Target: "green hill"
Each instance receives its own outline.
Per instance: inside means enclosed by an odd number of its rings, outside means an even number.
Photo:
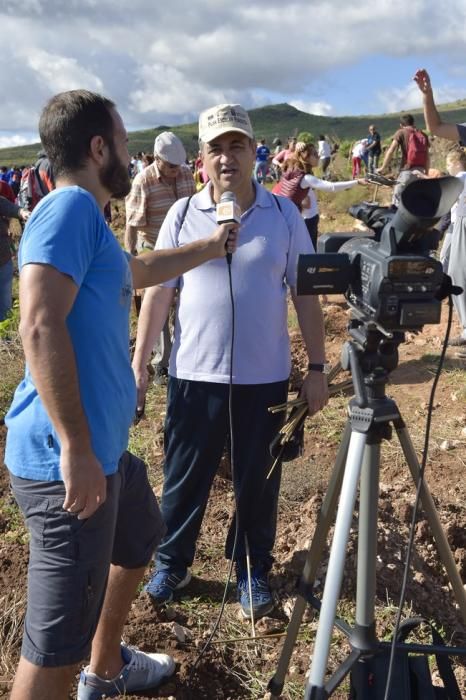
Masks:
[[[339,141],[346,140],[352,141],[365,136],[369,123],[375,123],[384,140],[388,138],[398,129],[400,113],[377,115],[365,115],[344,117],[312,115],[301,111],[285,103],[250,110],[249,112],[255,133],[259,137],[265,137],[269,144],[278,136],[284,143],[287,137],[305,131],[310,132],[317,138],[320,133],[328,135],[331,139]],[[183,142],[190,157],[196,156],[197,150],[197,123],[171,127],[166,125],[129,133],[129,150],[131,154],[141,151],[152,152],[155,136],[165,130],[171,130],[178,135]],[[11,148],[0,149],[0,165],[27,164],[35,161],[40,143]],[[466,100],[460,100],[456,102],[440,106],[439,110],[445,115],[446,120],[456,123],[466,122]],[[412,110],[411,113],[415,116],[418,126],[425,127],[422,110]]]

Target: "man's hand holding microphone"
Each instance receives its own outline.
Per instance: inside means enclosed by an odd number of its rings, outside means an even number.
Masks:
[[[207,241],[207,245],[210,246],[213,253],[211,257],[216,258],[227,257],[231,262],[231,255],[235,252],[237,243],[237,237],[239,229],[239,224],[227,223],[220,223],[216,230]]]

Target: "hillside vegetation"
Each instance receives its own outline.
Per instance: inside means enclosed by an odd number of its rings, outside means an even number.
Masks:
[[[345,117],[312,115],[301,111],[285,103],[250,110],[249,112],[255,133],[259,137],[265,137],[269,143],[278,136],[284,143],[287,137],[305,131],[312,133],[316,138],[321,132],[338,141],[345,140],[351,141],[365,137],[369,123],[375,123],[383,139],[389,138],[399,126],[399,113],[392,114],[349,116]],[[177,134],[184,144],[189,157],[197,155],[197,123],[176,126],[160,125],[154,128],[129,133],[129,150],[131,154],[141,151],[152,152],[155,136],[162,131],[170,130]],[[31,145],[0,149],[0,165],[22,165],[34,162],[40,149],[40,142]],[[444,114],[447,121],[458,123],[466,122],[466,99],[438,107]],[[415,115],[418,126],[425,128],[422,110],[412,110],[411,114]]]

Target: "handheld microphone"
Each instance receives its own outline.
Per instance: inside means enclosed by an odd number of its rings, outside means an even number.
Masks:
[[[222,194],[220,200],[216,208],[216,218],[217,224],[232,223],[240,223],[241,219],[241,210],[236,201],[236,197],[233,192],[227,191]],[[232,258],[232,254],[227,252],[226,255],[227,263],[231,265]]]

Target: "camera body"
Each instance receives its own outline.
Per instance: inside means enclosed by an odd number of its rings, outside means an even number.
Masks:
[[[425,324],[439,324],[445,279],[441,263],[429,254],[438,239],[432,232],[433,225],[451,208],[463,188],[456,178],[447,177],[436,180],[419,180],[408,185],[402,195],[402,203],[398,210],[365,204],[350,208],[350,213],[367,224],[373,230],[370,235],[330,234],[319,237],[318,254],[299,256],[297,294],[344,294],[355,316],[364,322],[372,322],[388,331],[419,329]]]

